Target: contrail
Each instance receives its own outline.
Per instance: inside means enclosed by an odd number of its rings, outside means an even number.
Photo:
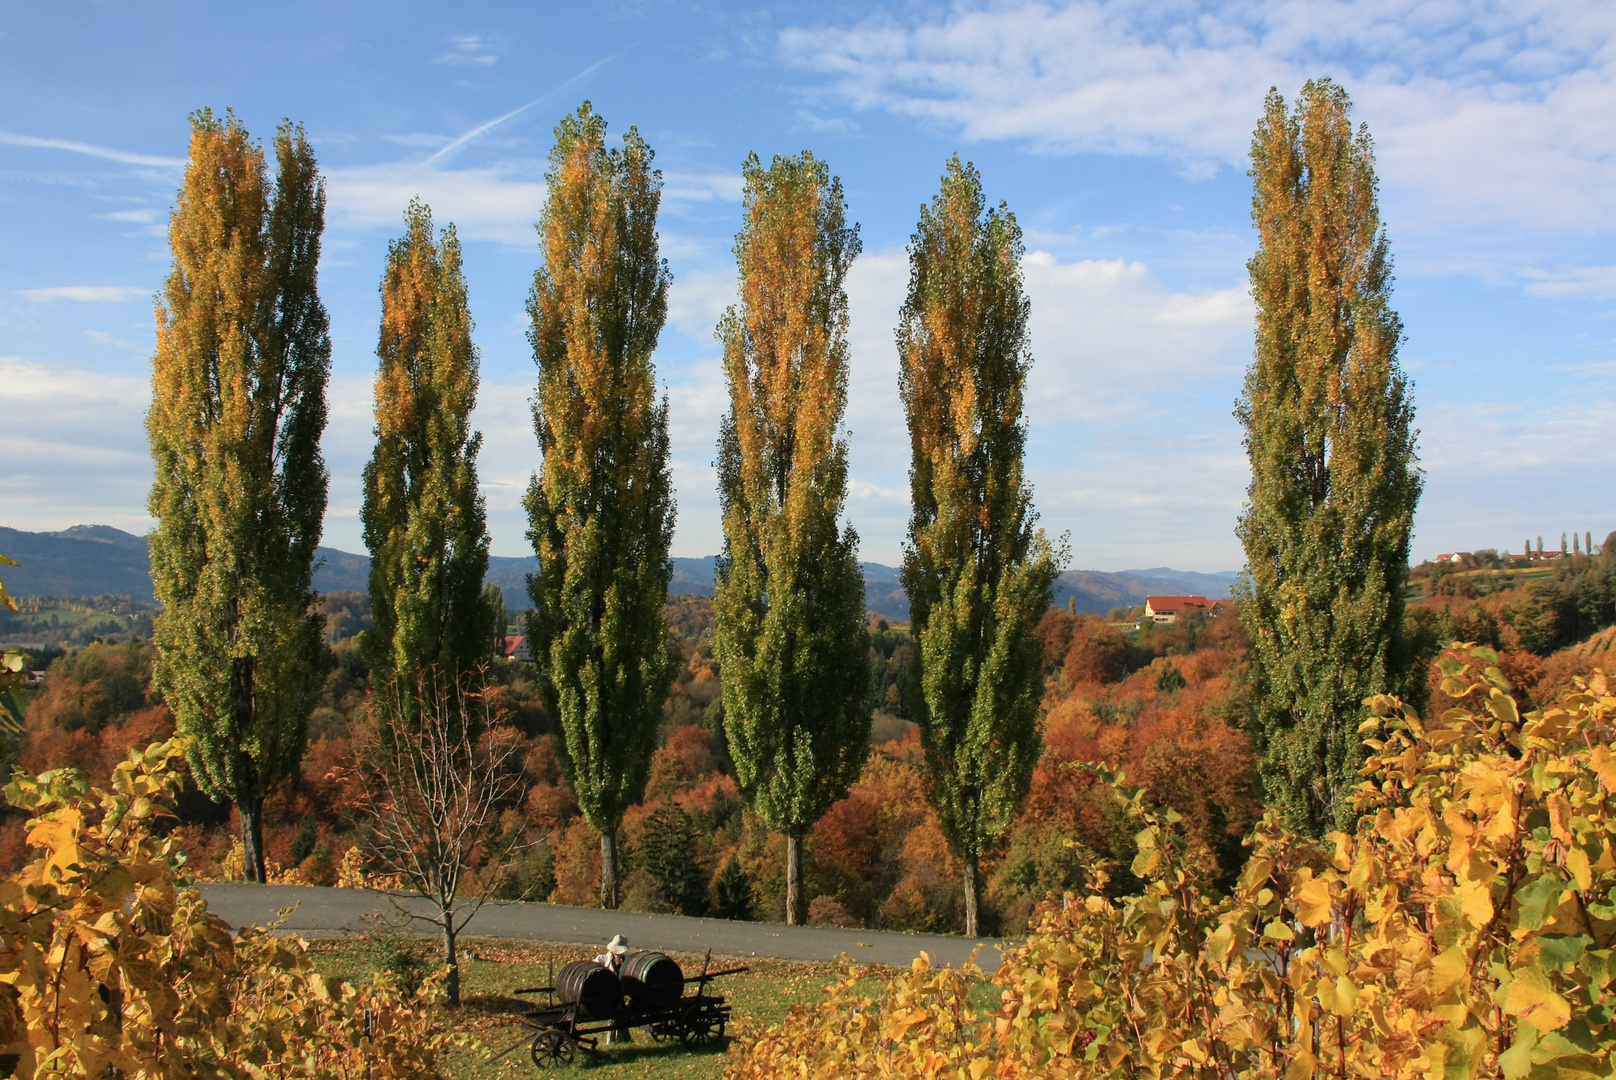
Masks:
[[[587,76],[602,66],[617,58],[622,53],[617,53],[596,62],[539,97],[500,116],[476,127],[454,140],[426,159],[424,164],[431,166],[494,127],[553,97]]]
[[[170,168],[184,168],[188,160],[133,153],[69,140],[30,136],[0,131],[0,143],[14,145],[64,150],[117,161],[122,163]]]

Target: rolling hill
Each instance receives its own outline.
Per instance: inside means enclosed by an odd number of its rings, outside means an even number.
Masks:
[[[4,571],[7,590],[17,597],[37,595],[72,597],[108,594],[128,595],[145,604],[153,601],[145,539],[108,526],[83,524],[63,531],[35,533],[0,526],[0,550],[22,564]],[[1158,567],[1118,572],[1068,571],[1056,583],[1054,601],[1060,607],[1072,602],[1079,612],[1103,614],[1113,608],[1142,605],[1147,595],[1199,594],[1214,598],[1228,597],[1237,575],[1234,571],[1206,574]],[[369,557],[321,546],[313,584],[319,592],[368,589]],[[895,622],[908,619],[908,600],[897,568],[873,562],[863,562],[867,608]],[[510,610],[527,608],[526,577],[538,567],[533,557],[491,557],[487,580],[501,587]],[[670,593],[712,595],[717,557],[675,558]]]

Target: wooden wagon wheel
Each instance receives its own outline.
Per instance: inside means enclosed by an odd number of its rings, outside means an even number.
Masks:
[[[682,1020],[680,1036],[685,1046],[707,1046],[719,1042],[723,1037],[725,1025],[723,1016],[710,1008],[694,1004],[686,1010]]]
[[[533,1038],[531,1052],[533,1063],[541,1068],[563,1067],[572,1064],[575,1051],[574,1042],[563,1032],[555,1028],[548,1028],[541,1031]]]

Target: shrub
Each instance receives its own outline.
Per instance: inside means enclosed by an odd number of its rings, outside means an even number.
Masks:
[[[1602,673],[1580,683],[1552,706],[1521,717],[1492,649],[1456,648],[1442,658],[1443,692],[1459,705],[1425,720],[1394,698],[1372,698],[1356,830],[1314,841],[1288,831],[1271,812],[1247,838],[1251,855],[1231,895],[1210,891],[1215,862],[1203,844],[1189,840],[1176,811],[1159,811],[1100,769],[1139,828],[1132,872],[1145,883],[1141,892],[1112,901],[1102,893],[1107,863],[1085,854],[1085,875],[1095,892],[1049,905],[1029,942],[1008,954],[995,977],[1003,1004],[984,1016],[968,1003],[974,970],[933,972],[925,962],[886,980],[880,994],[860,995],[855,971],[815,1007],[798,1006],[784,1024],[746,1035],[725,1076],[1054,1077],[1579,1077],[1609,1075],[1616,1032],[1610,989],[1616,968],[1616,696]]]
[[[861,928],[862,922],[846,910],[838,900],[831,896],[823,895],[814,899],[809,905],[808,922],[810,926],[848,929]]]
[[[17,1077],[184,1076],[334,1078],[368,1075],[374,1080],[439,1077],[447,1035],[434,1034],[426,1012],[437,983],[408,998],[387,978],[359,988],[318,974],[302,943],[253,927],[236,937],[177,872],[182,858],[174,836],[159,836],[152,828],[181,784],[182,740],[170,740],[130,754],[113,772],[111,791],[92,789],[74,769],[18,776],[4,789],[8,801],[31,814],[27,842],[34,858],[0,885],[0,1046]]]

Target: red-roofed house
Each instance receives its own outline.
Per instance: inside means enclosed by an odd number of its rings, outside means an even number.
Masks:
[[[1213,606],[1206,596],[1153,596],[1147,598],[1145,609],[1146,616],[1159,624],[1173,624],[1179,615],[1188,609],[1197,609],[1208,613]]]
[[[505,646],[505,657],[522,661],[531,662],[533,657],[525,635],[523,636],[508,636],[504,638]]]

